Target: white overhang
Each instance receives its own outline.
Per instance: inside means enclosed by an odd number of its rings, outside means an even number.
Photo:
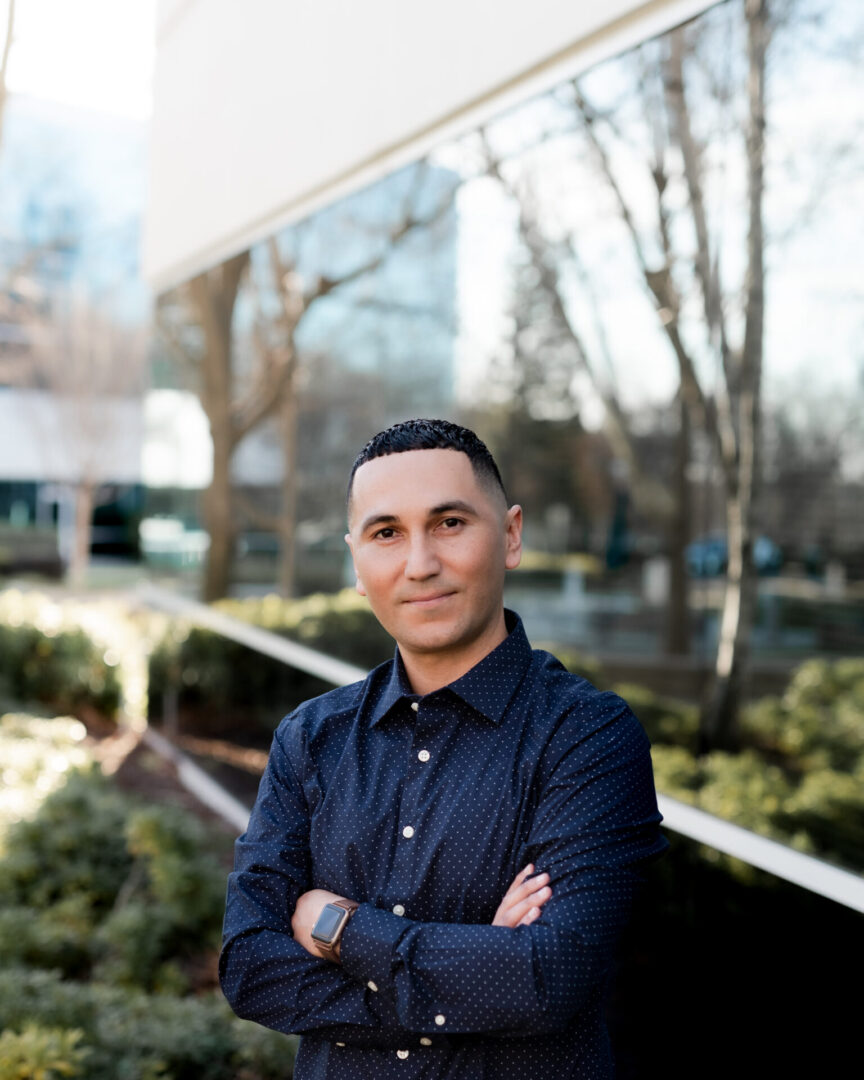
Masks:
[[[715,0],[554,0],[438,0],[434,6],[395,0],[293,0],[161,0],[158,18],[149,197],[144,243],[145,274],[159,292],[243,249],[262,237],[417,157],[447,137],[466,131],[509,106],[708,8]]]

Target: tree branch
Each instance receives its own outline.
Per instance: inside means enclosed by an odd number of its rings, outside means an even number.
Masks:
[[[501,168],[501,162],[494,155],[485,132],[481,130],[479,137],[485,154],[487,171],[513,199],[518,208],[518,231],[537,272],[540,286],[548,298],[557,321],[569,338],[581,365],[604,404],[607,416],[609,438],[618,456],[627,463],[635,490],[640,492],[640,498],[647,496],[652,508],[662,516],[668,516],[672,511],[671,500],[667,491],[652,478],[645,476],[641,468],[640,457],[630,436],[627,420],[613,387],[607,384],[598,377],[583,340],[562,298],[562,288],[557,267],[548,257],[549,244],[543,236],[535,217],[531,215],[526,200],[506,178]],[[575,253],[570,237],[571,251]]]

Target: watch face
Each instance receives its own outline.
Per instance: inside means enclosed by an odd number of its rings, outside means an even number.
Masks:
[[[345,910],[332,904],[327,904],[323,909],[311,933],[311,937],[326,944],[331,943],[338,928],[347,914]]]

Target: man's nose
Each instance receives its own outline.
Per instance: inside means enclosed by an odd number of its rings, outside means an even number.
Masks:
[[[410,538],[406,563],[404,572],[406,577],[413,579],[424,579],[437,574],[440,570],[440,563],[435,550],[434,542],[425,534]]]

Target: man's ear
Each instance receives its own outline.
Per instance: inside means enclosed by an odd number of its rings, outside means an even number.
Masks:
[[[366,596],[366,592],[363,586],[356,568],[356,560],[354,560],[354,551],[352,538],[350,533],[346,533],[344,537],[345,541],[348,546],[352,556],[352,561],[354,561],[355,579],[355,587],[357,592],[362,596]]]
[[[522,543],[522,527],[523,519],[521,506],[515,504],[507,511],[505,541],[506,545],[505,552],[505,569],[515,569],[521,563]]]

